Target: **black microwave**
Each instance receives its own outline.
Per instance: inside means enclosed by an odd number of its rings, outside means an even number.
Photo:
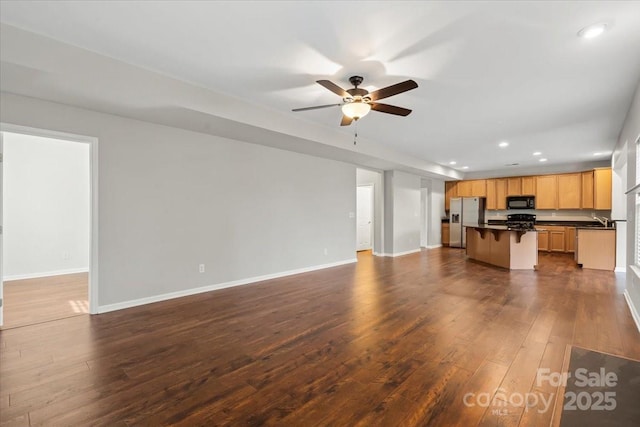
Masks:
[[[507,196],[507,209],[535,209],[535,196]]]

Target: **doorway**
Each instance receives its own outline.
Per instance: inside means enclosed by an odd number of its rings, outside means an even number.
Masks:
[[[374,194],[373,185],[362,185],[357,187],[357,251],[361,251],[372,250],[373,246],[373,219]]]
[[[2,159],[0,200],[2,200],[1,237],[0,297],[3,302],[0,308],[0,326],[6,329],[97,312],[97,269],[94,261],[97,257],[97,139],[18,126],[2,124],[0,130],[0,144]]]

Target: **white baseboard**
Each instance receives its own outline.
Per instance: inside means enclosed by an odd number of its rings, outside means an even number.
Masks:
[[[439,248],[443,246],[442,244],[439,244],[435,245],[429,245],[424,248],[428,249],[434,249]]]
[[[422,250],[420,248],[412,250],[403,252],[393,253],[382,253],[378,254],[379,256],[390,257],[397,257],[415,253],[419,252]]]
[[[626,273],[626,268],[624,267],[616,267],[614,270],[614,272],[619,273]]]
[[[639,332],[640,332],[640,315],[633,304],[627,290],[625,288],[624,295],[625,299],[629,308],[633,319]]]
[[[357,262],[357,258],[293,270],[232,281],[174,292],[143,298],[105,305],[98,307],[97,313],[104,313],[148,304],[197,294],[231,287],[244,285],[262,281],[303,273],[324,269]]]
[[[70,274],[82,273],[86,273],[89,271],[88,268],[79,268],[75,269],[71,269],[51,271],[50,272],[32,273],[19,275],[15,275],[3,276],[3,282],[9,281],[18,280],[30,279]]]

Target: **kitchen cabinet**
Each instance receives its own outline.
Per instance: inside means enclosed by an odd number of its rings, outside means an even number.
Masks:
[[[487,192],[486,200],[486,204],[485,206],[487,210],[493,210],[497,209],[496,181],[495,179],[486,179],[486,194]]]
[[[558,204],[557,193],[557,175],[545,175],[543,176],[536,176],[536,209],[557,209]]]
[[[486,180],[482,179],[478,180],[472,180],[471,183],[471,196],[476,197],[486,197],[487,193],[486,186]]]
[[[612,177],[611,168],[601,168],[593,170],[575,173],[518,177],[512,177],[445,182],[445,209],[449,210],[451,197],[487,197],[487,210],[499,210],[506,209],[506,196],[531,195],[536,196],[536,209],[545,210],[570,209],[587,209],[610,210],[612,194],[611,185]]]
[[[575,246],[576,228],[574,227],[565,227],[565,250],[566,252],[571,253],[575,252]]]
[[[573,173],[571,174],[565,174],[557,175],[557,179],[558,207],[560,209],[580,209],[581,205],[581,187],[582,177],[581,173]]]
[[[594,169],[594,208],[598,210],[610,210],[612,207],[612,173],[611,168]]]
[[[563,230],[549,230],[549,250],[552,252],[565,252],[565,234],[564,227],[559,227]]]
[[[502,210],[506,209],[507,185],[507,179],[495,179],[496,193],[496,209]]]
[[[472,195],[472,181],[459,181],[456,186],[457,190],[457,197],[471,197]]]
[[[586,209],[594,209],[594,171],[592,170],[590,171],[586,171],[581,173],[581,208]]]
[[[538,251],[549,251],[549,231],[541,227],[536,227],[538,238]]]
[[[535,177],[533,176],[528,176],[526,177],[522,177],[522,195],[535,195],[536,192],[535,187]]]
[[[491,210],[506,210],[507,180],[501,178],[499,179],[490,179],[486,180],[486,192],[487,196],[486,205],[486,209]]]
[[[522,195],[522,179],[521,177],[518,177],[514,178],[507,178],[507,195],[510,196],[515,196]]]
[[[457,182],[455,181],[449,181],[445,182],[445,210],[448,211],[450,210],[450,199],[453,197],[457,197]]]
[[[442,245],[445,246],[449,246],[450,240],[450,224],[448,223],[442,223],[441,230],[441,237]]]
[[[565,226],[547,226],[543,225],[541,226],[535,226],[538,234],[538,250],[548,252],[566,252],[566,245]]]

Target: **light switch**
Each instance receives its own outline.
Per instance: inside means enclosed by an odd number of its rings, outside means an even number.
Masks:
[[[353,212],[349,212],[349,218],[355,218],[355,213]]]

